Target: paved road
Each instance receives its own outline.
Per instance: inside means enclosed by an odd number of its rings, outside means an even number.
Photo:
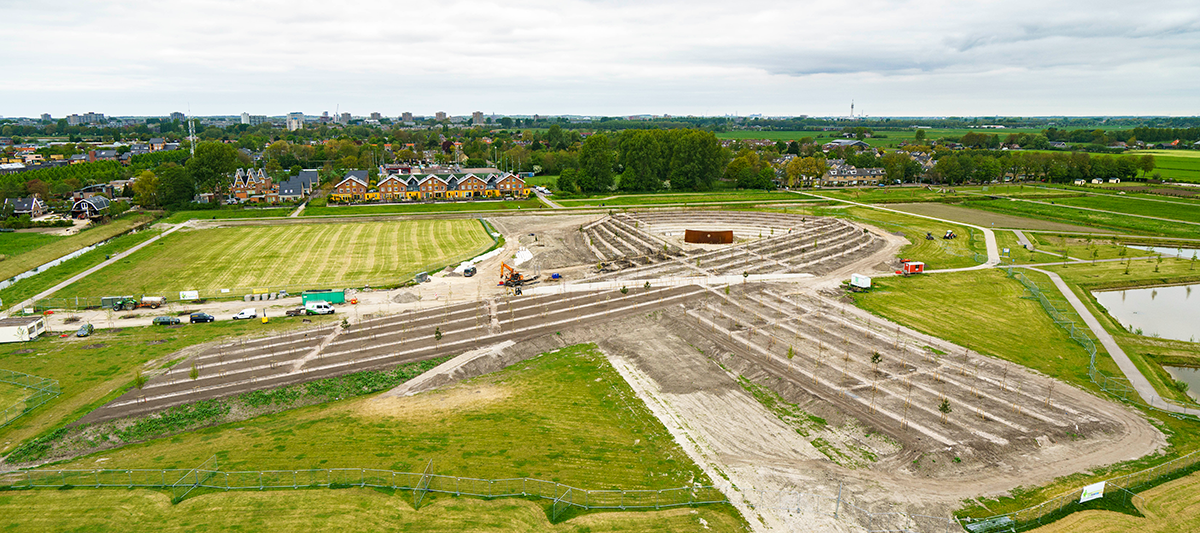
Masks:
[[[300,216],[306,207],[308,201],[305,201],[293,212],[289,216],[289,218],[296,218]]]
[[[549,197],[540,192],[535,192],[536,196],[546,205],[553,209],[564,209],[563,206],[549,199]]]
[[[965,223],[924,215],[916,214],[874,205],[827,197],[809,192],[797,192],[803,194],[828,200],[850,204],[857,206],[937,221],[949,224],[966,226],[980,230],[984,234],[988,258],[986,262],[977,266],[953,269],[932,270],[928,273],[968,271],[987,269],[1000,264],[1001,260],[995,235],[992,229]]]
[[[36,301],[48,297],[59,290],[68,286],[105,267],[114,263],[172,233],[183,227],[183,224],[179,224],[156,236],[123,252],[117,254],[109,259],[66,280],[28,299],[17,304],[9,309],[11,311],[21,309],[32,304]]]
[[[1058,274],[1036,268],[1029,269],[1047,275],[1075,310],[1119,367],[1122,372],[1142,399],[1151,406],[1168,411],[1200,416],[1200,409],[1193,409],[1181,407],[1164,401],[1115,340],[1083,304],[1078,297],[1062,279]]]

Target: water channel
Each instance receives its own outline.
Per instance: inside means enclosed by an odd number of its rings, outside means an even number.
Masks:
[[[1141,330],[1142,335],[1194,342],[1200,341],[1200,284],[1144,288],[1093,292],[1096,299],[1107,311],[1125,327],[1134,331]]]

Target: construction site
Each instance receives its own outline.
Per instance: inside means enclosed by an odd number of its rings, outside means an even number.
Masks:
[[[938,531],[964,499],[995,495],[1154,452],[1166,444],[1162,433],[1132,410],[1027,369],[875,317],[847,302],[844,282],[854,275],[889,275],[902,266],[897,251],[909,241],[886,231],[836,218],[734,211],[629,211],[605,215],[510,216],[488,219],[507,240],[502,252],[472,265],[474,276],[440,272],[414,287],[356,293],[354,305],[338,305],[338,321],[279,334],[197,346],[177,355],[177,363],[83,417],[76,425],[131,420],[187,403],[448,356],[458,356],[397,394],[412,394],[496,370],[561,346],[595,342],[698,466],[722,486],[728,500],[757,510],[744,513],[753,531],[793,530],[803,526],[852,531],[864,527],[924,530],[913,517],[938,517]],[[898,514],[866,524],[781,500],[795,493],[853,495],[859,505]]]

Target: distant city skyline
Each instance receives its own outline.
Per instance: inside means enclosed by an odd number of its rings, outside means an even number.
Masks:
[[[502,5],[471,0],[438,4],[357,0],[332,9],[322,4],[224,1],[188,5],[134,0],[117,3],[65,0],[53,3],[5,2],[6,26],[0,46],[15,53],[5,56],[6,74],[0,81],[0,116],[60,117],[94,110],[107,116],[161,115],[190,108],[192,115],[285,115],[290,112],[396,116],[402,114],[469,116],[473,113],[617,116],[648,114],[693,115],[846,116],[852,98],[860,115],[872,116],[1011,116],[1200,115],[1200,3],[1168,0],[1148,9],[1122,1],[897,2],[871,1],[855,4],[799,2],[750,6],[718,1],[662,2],[521,1]],[[420,21],[396,31],[394,20]]]

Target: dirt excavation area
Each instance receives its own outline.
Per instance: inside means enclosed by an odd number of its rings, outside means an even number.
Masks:
[[[358,308],[339,308],[350,323],[204,347],[173,368],[87,416],[89,422],[137,416],[183,403],[450,355],[462,355],[393,392],[391,396],[416,393],[487,372],[565,344],[596,343],[651,410],[758,531],[957,530],[948,520],[964,499],[1004,494],[1016,487],[1043,484],[1061,476],[1140,457],[1165,446],[1164,436],[1134,411],[1023,368],[880,319],[836,299],[849,274],[885,275],[893,271],[904,238],[842,220],[792,215],[703,211],[628,211],[612,215],[500,216],[488,219],[506,237],[504,252],[478,265],[479,274],[471,279],[439,272],[430,283],[400,290],[363,293]],[[499,262],[531,256],[517,268],[562,292],[530,291],[521,296],[496,285]],[[735,231],[732,244],[692,246],[678,240],[678,232],[695,229]],[[714,287],[685,279],[732,275],[739,283]],[[570,291],[565,284],[596,284],[616,282],[607,289]]]

